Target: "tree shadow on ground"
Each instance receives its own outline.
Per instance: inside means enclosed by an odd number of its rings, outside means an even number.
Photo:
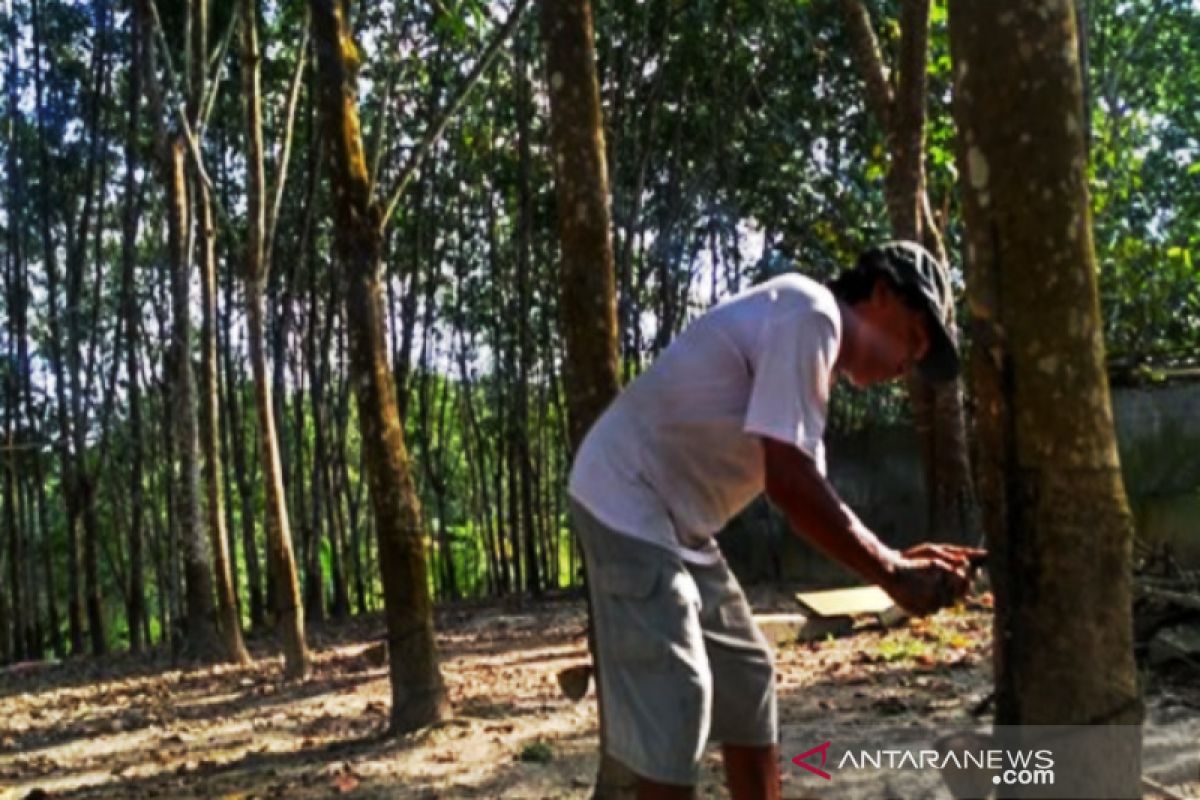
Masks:
[[[50,748],[61,747],[79,739],[116,732],[131,734],[155,725],[197,722],[212,719],[226,719],[252,711],[264,714],[277,707],[354,688],[366,682],[386,677],[386,670],[372,669],[346,674],[346,670],[362,667],[353,659],[339,659],[332,662],[318,663],[307,680],[281,683],[249,666],[219,673],[190,673],[171,683],[169,696],[150,694],[152,674],[130,683],[121,681],[106,694],[106,712],[82,717],[77,712],[67,724],[55,722],[63,712],[74,711],[78,705],[72,700],[54,695],[40,710],[39,716],[47,722],[11,738],[7,746],[0,744],[0,754],[10,751],[28,756]],[[230,695],[214,703],[208,698]],[[169,703],[169,709],[162,709],[161,703]]]

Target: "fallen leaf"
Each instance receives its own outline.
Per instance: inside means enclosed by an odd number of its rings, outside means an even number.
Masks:
[[[333,786],[339,794],[347,794],[351,792],[359,786],[359,781],[356,776],[347,772],[337,774],[332,783]]]

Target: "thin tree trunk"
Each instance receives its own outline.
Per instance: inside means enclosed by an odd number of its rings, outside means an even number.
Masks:
[[[274,580],[276,621],[284,639],[285,673],[290,678],[304,678],[309,672],[309,659],[291,536],[273,403],[264,349],[264,292],[268,265],[265,260],[266,230],[260,85],[260,57],[258,45],[256,0],[242,0],[243,68],[244,92],[247,117],[247,155],[249,179],[247,214],[249,222],[245,256],[247,332],[255,389],[262,463],[267,505],[267,536],[269,559]]]
[[[24,261],[24,188],[20,162],[18,158],[19,142],[16,135],[16,126],[9,123],[7,149],[7,254],[8,269],[5,275],[5,306],[7,311],[8,365],[5,375],[4,432],[5,451],[3,455],[5,524],[9,539],[9,590],[11,594],[12,651],[5,654],[18,661],[25,656],[24,642],[26,586],[22,572],[25,559],[23,548],[25,532],[17,519],[18,459],[23,450],[23,435],[18,437],[22,385],[26,379],[28,363],[18,352],[25,338],[25,311],[27,300],[27,279]],[[16,19],[7,19],[9,52],[5,85],[10,121],[18,118],[17,83],[18,59]],[[9,642],[8,631],[0,627],[1,647]],[[36,618],[36,603],[30,602],[29,614]]]
[[[136,251],[139,220],[137,173],[139,166],[139,150],[138,139],[141,115],[142,31],[139,18],[135,13],[131,22],[130,46],[132,55],[128,86],[125,158],[126,170],[124,182],[125,207],[122,235],[122,283],[121,304],[126,340],[126,364],[128,400],[130,495],[131,514],[127,531],[127,543],[129,559],[129,583],[126,589],[126,611],[131,652],[139,653],[149,644],[142,636],[146,618],[146,603],[144,581],[142,518],[143,509],[141,390],[138,370],[139,312],[136,293]]]
[[[531,296],[530,280],[533,214],[533,200],[530,175],[531,169],[530,118],[532,114],[531,88],[527,68],[526,45],[518,41],[516,62],[518,97],[518,200],[516,277],[517,285],[517,338],[516,342],[517,380],[515,388],[514,439],[517,470],[515,474],[519,479],[522,531],[525,547],[526,591],[535,596],[541,595],[543,570],[539,568],[532,489],[533,478],[529,441],[530,436],[528,388],[532,345],[529,333]]]
[[[170,141],[170,167],[168,229],[171,266],[172,320],[171,360],[173,369],[171,413],[178,470],[178,483],[176,487],[176,519],[182,542],[185,566],[187,647],[190,655],[202,658],[218,658],[224,649],[215,621],[214,582],[209,537],[205,535],[200,508],[200,476],[195,391],[191,360],[191,300],[188,273],[187,233],[190,224],[185,173],[186,150],[182,134],[176,134]]]
[[[33,31],[35,100],[38,135],[39,172],[43,177],[39,198],[39,214],[47,290],[47,319],[50,336],[50,359],[54,377],[61,492],[65,508],[66,541],[68,568],[68,617],[71,652],[76,655],[84,651],[83,606],[79,581],[78,509],[70,453],[71,434],[66,393],[67,383],[64,364],[63,341],[58,311],[60,290],[57,257],[58,250],[52,231],[54,216],[51,211],[52,175],[49,164],[43,82],[41,72],[41,29],[40,0],[32,0],[31,6]]]
[[[257,278],[247,280],[247,332],[254,383],[262,470],[267,506],[266,522],[268,554],[275,583],[275,604],[276,626],[284,635],[285,671],[290,678],[301,678],[307,675],[309,667],[300,594],[288,517],[281,459],[277,444],[273,404],[263,344],[264,339],[262,290]]]
[[[885,133],[890,160],[884,192],[893,234],[898,238],[921,242],[941,261],[947,264],[947,253],[929,210],[925,184],[924,156],[925,104],[927,97],[927,59],[930,0],[903,0],[901,7],[901,39],[896,90],[889,84],[864,0],[841,0],[851,34],[854,58],[865,83],[867,104]],[[933,385],[913,372],[906,382],[924,467],[927,498],[927,533],[930,539],[977,543],[983,531],[971,473],[961,381]]]
[[[40,453],[33,460],[33,478],[36,491],[37,518],[41,536],[42,573],[44,577],[47,602],[50,646],[57,657],[66,657],[67,649],[62,639],[60,615],[57,600],[52,537],[49,523],[43,465]]]
[[[106,0],[96,0],[95,11],[97,29],[92,56],[93,84],[89,99],[89,156],[85,172],[83,208],[78,217],[78,231],[73,248],[68,234],[67,249],[67,362],[69,367],[75,482],[84,530],[83,565],[85,598],[91,649],[93,655],[104,655],[107,648],[98,563],[99,525],[97,517],[95,480],[88,466],[86,432],[88,427],[86,398],[90,395],[91,376],[97,360],[94,356],[94,337],[86,351],[90,356],[84,361],[84,332],[83,277],[86,265],[89,228],[94,221],[98,245],[102,236],[106,191],[107,161],[104,157],[106,139],[103,128],[102,113],[108,69],[107,45],[108,11]],[[95,291],[99,295],[100,276],[97,270]],[[94,197],[98,200],[99,208],[93,216]],[[93,313],[99,313],[98,297],[93,306]],[[99,325],[93,325],[91,336],[95,337]]]
[[[239,503],[242,542],[248,588],[251,626],[257,630],[265,625],[263,582],[256,537],[254,494],[246,459],[245,429],[252,422],[242,414],[240,401],[243,384],[241,371],[235,369],[231,327],[233,286],[234,280],[231,274],[226,285],[226,311],[223,318],[225,349],[223,356],[225,376],[225,410],[231,442],[230,446]]]
[[[197,180],[200,239],[199,253],[202,315],[201,336],[202,358],[201,362],[202,380],[200,403],[202,447],[204,455],[203,477],[209,537],[214,557],[213,568],[217,594],[219,627],[227,658],[234,663],[249,663],[250,658],[243,641],[231,566],[221,481],[220,435],[217,336],[217,293],[216,260],[211,202],[206,188]]]
[[[546,49],[551,121],[551,153],[554,166],[561,248],[560,287],[560,313],[566,350],[564,365],[571,453],[576,452],[588,428],[619,391],[618,351],[608,181],[593,43],[592,11],[588,0],[565,0],[542,3],[541,32]],[[634,791],[635,775],[606,752],[607,730],[602,712],[600,720],[600,759],[593,796],[600,798],[629,797]],[[589,604],[589,648],[594,652],[594,637]]]
[[[313,439],[313,454],[307,489],[311,496],[312,504],[308,525],[310,530],[306,569],[305,604],[308,620],[321,620],[325,619],[325,599],[324,578],[320,555],[325,528],[324,511],[326,500],[322,476],[324,464],[327,457],[323,411],[324,387],[322,367],[318,365],[318,352],[326,353],[328,344],[321,332],[325,329],[319,319],[317,283],[313,261],[308,258],[309,306],[303,358],[309,377],[309,396],[314,434]],[[303,402],[298,397],[296,405],[302,408]]]
[[[374,509],[386,608],[392,695],[391,723],[393,732],[412,730],[443,718],[449,709],[437,660],[420,510],[409,464],[384,337],[384,312],[379,275],[382,239],[380,230],[381,208],[371,199],[358,121],[354,71],[350,68],[353,50],[345,7],[333,0],[311,0],[317,46],[319,83],[330,162],[329,166],[335,211],[335,243],[346,274],[346,317],[349,335],[350,368],[358,406],[362,445]]]

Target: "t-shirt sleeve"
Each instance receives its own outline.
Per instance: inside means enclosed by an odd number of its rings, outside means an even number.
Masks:
[[[832,320],[816,310],[786,310],[774,307],[762,326],[750,364],[753,374],[750,397],[743,428],[745,432],[769,437],[797,447],[814,459],[819,470],[824,474],[825,466],[823,439],[833,369],[838,347],[838,333]]]

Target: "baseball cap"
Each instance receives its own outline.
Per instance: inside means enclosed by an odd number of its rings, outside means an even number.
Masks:
[[[878,261],[901,288],[910,288],[920,298],[929,314],[929,346],[925,356],[916,365],[918,372],[928,381],[946,381],[955,379],[961,373],[953,321],[953,296],[946,267],[924,248],[914,242],[898,240],[885,243],[866,251],[860,259],[860,263],[868,259]]]

